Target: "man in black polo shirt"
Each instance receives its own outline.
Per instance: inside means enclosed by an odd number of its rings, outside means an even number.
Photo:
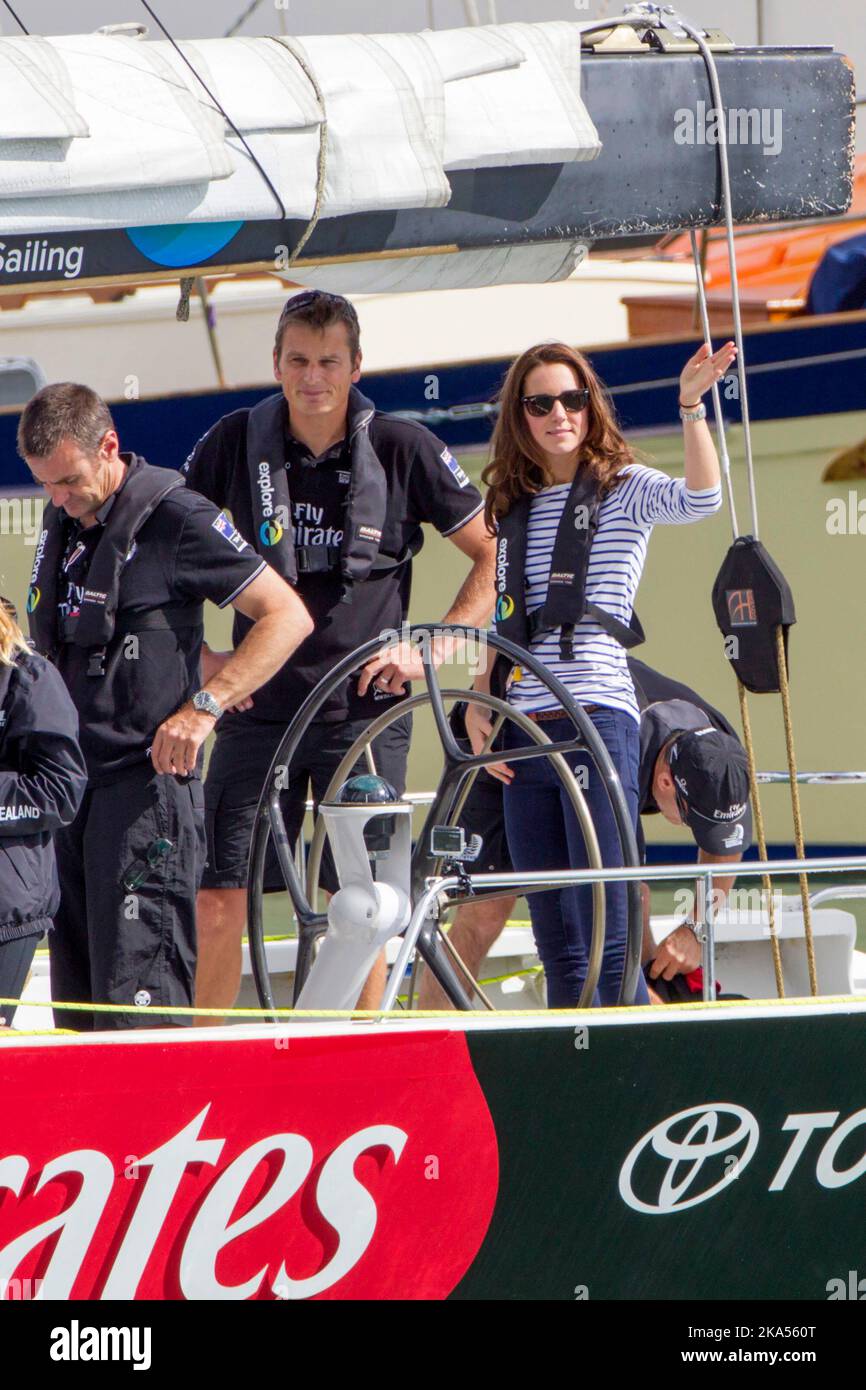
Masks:
[[[692,689],[629,656],[628,663],[641,712],[637,842],[642,859],[646,856],[641,817],[660,813],[673,825],[687,824],[697,844],[699,863],[737,863],[751,843],[751,817],[746,756],[733,727],[722,713]],[[653,1002],[667,1002],[701,993],[700,947],[692,927],[684,922],[656,948],[649,930],[650,892],[644,883],[644,963]],[[467,835],[480,834],[483,848],[475,866],[477,872],[510,872],[512,867],[505,834],[501,783],[482,771],[476,777],[460,818]],[[475,975],[516,905],[517,897],[465,905],[458,910],[450,934],[453,945]],[[435,980],[425,971],[419,995],[419,1009],[448,1007],[448,1001]],[[715,879],[716,902],[725,900],[736,876]]]
[[[273,673],[312,628],[299,598],[261,560],[218,509],[185,486],[178,472],[151,467],[135,455],[121,454],[109,410],[87,386],[65,383],[45,387],[27,405],[19,422],[18,449],[48,496],[28,597],[31,631],[37,649],[55,662],[77,708],[89,782],[78,816],[55,837],[62,899],[50,945],[52,995],[60,1001],[167,1007],[191,1005],[195,958],[195,898],[204,858],[203,800],[198,771],[201,746],[225,706],[244,699]],[[247,641],[201,689],[202,600],[242,610],[249,624]],[[91,1014],[55,1010],[57,1026],[86,1029],[164,1024],[173,1021],[164,1015]]]
[[[257,799],[285,728],[313,686],[349,652],[376,635],[400,631],[408,611],[412,556],[422,546],[422,523],[430,522],[472,561],[472,569],[442,621],[447,624],[485,625],[492,609],[494,544],[484,525],[482,499],[446,446],[420,425],[380,413],[357,389],[361,366],[358,319],[350,303],[342,297],[310,290],[288,300],[277,327],[272,369],[282,391],[253,408],[224,416],[197,444],[185,467],[188,484],[231,512],[234,524],[299,592],[313,617],[316,629],[282,670],[250,700],[220,721],[205,788],[208,830],[208,864],[198,902],[199,954],[196,1000],[203,1007],[231,1006],[239,990],[249,847]],[[423,674],[418,654],[405,646],[389,648],[335,695],[300,745],[283,794],[283,813],[290,840],[300,833],[309,786],[318,801],[347,749],[375,716],[405,694],[404,683]],[[404,789],[409,719],[392,724],[373,746],[378,769],[400,792]],[[358,1005],[376,1003],[383,973],[377,969]],[[266,864],[266,890],[284,888],[274,856]],[[210,653],[204,670],[217,670],[228,653]],[[326,854],[322,883],[334,888],[333,868]],[[437,661],[449,655],[445,640],[433,654]],[[245,621],[237,619],[234,640],[243,636]]]

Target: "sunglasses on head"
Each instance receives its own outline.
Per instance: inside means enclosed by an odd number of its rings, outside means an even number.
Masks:
[[[310,289],[292,296],[285,304],[282,312],[284,316],[305,308],[312,304],[321,300],[343,306],[351,315],[355,314],[354,307],[344,297],[316,289]]]
[[[587,406],[589,399],[589,390],[585,388],[576,388],[562,392],[558,395],[540,393],[521,397],[521,401],[529,414],[538,417],[542,417],[551,413],[556,403],[560,402],[566,411],[573,412],[579,412]]]

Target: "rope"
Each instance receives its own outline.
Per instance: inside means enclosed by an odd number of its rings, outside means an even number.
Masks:
[[[799,858],[805,858],[803,850],[803,835],[798,784],[796,778],[796,762],[786,659],[782,626],[778,625],[776,631],[777,661],[785,731],[787,755],[789,768],[796,851]],[[799,876],[811,995],[818,996],[818,986],[811,912],[807,875],[804,870]]]
[[[185,276],[180,279],[179,285],[180,291],[180,295],[176,309],[176,320],[180,322],[186,322],[189,320],[190,306],[190,297],[194,282],[194,277],[190,276]]]
[[[755,756],[745,687],[738,678],[738,690],[742,725],[747,756],[751,798],[754,810],[756,835],[758,843],[759,857],[762,862],[769,862],[757,778]],[[761,876],[766,898],[777,995],[781,1000],[785,995],[784,982],[780,946],[775,917],[775,905],[770,875],[766,873]]]
[[[403,1010],[384,1011],[368,1010],[224,1010],[220,1013],[253,1015],[267,1022],[275,1017],[362,1022],[395,1019],[405,1023],[415,1019],[448,1021],[452,1023],[463,1016],[453,1009],[417,1011],[411,1014]],[[823,1007],[838,1005],[864,1005],[860,995],[829,995],[815,997],[807,996],[788,999],[749,999],[698,1001],[660,1006],[667,1015],[673,1010],[696,1010],[709,1008],[713,1010],[751,1009],[777,1006],[808,1005]],[[640,1022],[644,1015],[632,1006],[611,1005],[584,1009],[572,1008],[557,1009],[543,1008],[501,1011],[497,1015],[497,1027],[514,1019],[527,1018],[550,1021],[566,1017],[581,1018],[589,1022],[612,1016],[624,1021]],[[88,1009],[93,1012],[106,1012],[179,1014],[214,1013],[210,1010],[137,1008],[133,1006],[113,1006],[54,1004],[46,1000],[27,1005],[33,1007]],[[83,1037],[69,1029],[19,1030],[11,1029],[0,1037],[0,1048],[4,1040],[41,1035]],[[490,1026],[483,1014],[476,1013],[471,1016],[476,1027],[485,1028]],[[0,1004],[17,1002],[0,999]]]
[[[297,45],[287,36],[268,36],[275,42],[289,50],[312,86],[321,111],[320,136],[317,157],[317,179],[313,212],[305,229],[288,260],[288,266],[293,265],[310,238],[318,222],[324,200],[324,190],[327,173],[327,135],[328,131],[327,110],[324,95],[314,71]]]

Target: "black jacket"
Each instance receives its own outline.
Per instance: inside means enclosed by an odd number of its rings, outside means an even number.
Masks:
[[[24,653],[11,667],[0,665],[0,943],[47,931],[60,901],[52,837],[55,830],[73,821],[84,794],[87,780],[84,759],[78,743],[78,717],[58,671],[36,653]]]

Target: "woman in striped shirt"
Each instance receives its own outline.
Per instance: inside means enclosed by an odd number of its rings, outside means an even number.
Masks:
[[[501,407],[483,480],[488,486],[486,514],[490,530],[527,494],[524,573],[526,614],[528,618],[547,601],[553,548],[565,505],[579,470],[589,470],[600,501],[585,580],[584,615],[574,626],[570,658],[563,657],[562,629],[539,630],[529,647],[586,709],[616,766],[632,818],[636,823],[639,712],[622,645],[589,611],[600,609],[628,627],[653,525],[693,522],[717,511],[722,504],[718,460],[700,399],[731,365],[737,349],[729,341],[713,355],[706,344],[686,363],[679,382],[684,434],[685,478],[677,479],[637,463],[618,426],[602,385],[584,356],[564,344],[546,343],[525,351],[510,368],[501,392]],[[586,849],[574,810],[549,759],[537,758],[487,769],[506,784],[505,809],[509,849],[516,869],[530,871],[586,867]],[[585,979],[592,928],[592,890],[587,886],[529,894],[533,931],[545,973],[549,1007],[576,1005]],[[616,1004],[624,965],[627,930],[627,902],[624,884],[606,885],[606,941],[596,1003]],[[573,725],[543,685],[528,672],[515,668],[509,679],[507,700],[523,713],[540,722],[554,743],[573,737]],[[589,807],[605,866],[623,863],[616,828],[605,788],[588,754],[568,755]],[[465,722],[476,752],[490,732],[489,712],[470,704]],[[505,747],[522,747],[531,741],[510,721],[505,728]],[[636,1002],[649,1002],[642,979]],[[489,689],[489,675],[479,677],[478,689]]]

